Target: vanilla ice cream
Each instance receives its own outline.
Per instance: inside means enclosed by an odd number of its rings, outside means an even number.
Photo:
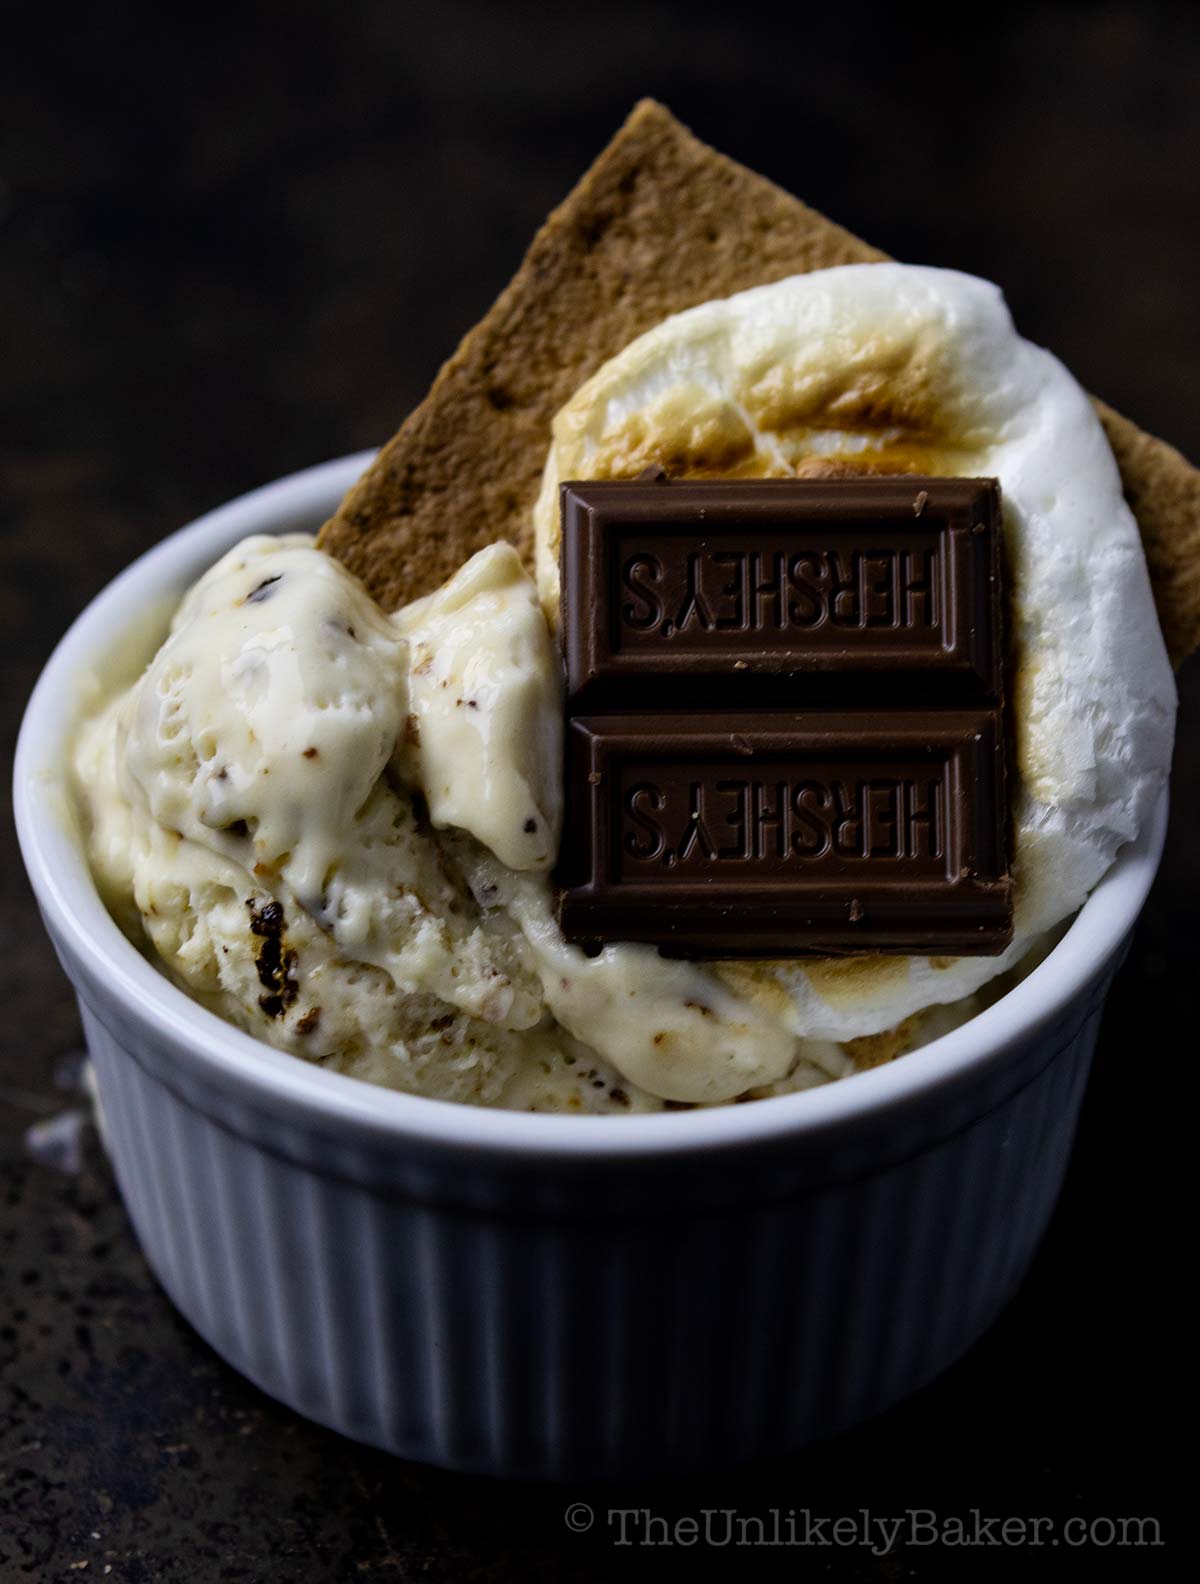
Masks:
[[[440,589],[388,617],[349,573],[304,536],[248,539],[225,556],[184,598],[166,640],[138,682],[82,724],[74,761],[93,869],[115,915],[146,939],[175,981],[214,1011],[278,1046],[360,1078],[444,1099],[537,1109],[629,1111],[777,1093],[829,1080],[942,1031],[1002,988],[1035,942],[1074,910],[1148,813],[1168,769],[1175,698],[1136,531],[1099,423],[1080,388],[1052,356],[1020,340],[994,287],[948,272],[876,264],[817,272],[680,314],[639,339],[587,382],[556,420],[537,517],[540,596],[509,545],[483,549]],[[1016,940],[1003,956],[953,959],[853,957],[836,961],[698,964],[664,959],[651,947],[610,943],[593,957],[566,943],[556,923],[551,877],[562,825],[562,682],[556,644],[558,479],[628,477],[654,462],[686,475],[789,476],[816,459],[896,471],[995,475],[1002,483],[1014,592],[1018,784],[1015,801]]]
[[[561,814],[561,685],[557,656],[531,581],[508,545],[482,550],[439,592],[387,619],[352,576],[302,536],[244,540],[184,597],[167,640],[137,683],[82,726],[74,765],[96,875],[116,915],[143,932],[177,982],[215,1011],[281,1047],[374,1081],[454,1100],[573,1109],[648,1109],[667,1099],[716,1100],[781,1078],[793,1087],[847,1071],[851,1061],[834,1046],[805,1042],[737,996],[710,970],[662,962],[651,948],[614,946],[592,960],[563,942],[554,925],[550,881]],[[649,1090],[639,1080],[657,1064],[663,1071]]]

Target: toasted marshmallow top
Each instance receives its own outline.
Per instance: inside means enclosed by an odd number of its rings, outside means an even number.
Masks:
[[[1169,771],[1176,694],[1155,612],[1136,522],[1123,500],[1117,468],[1090,400],[1056,357],[1018,337],[998,288],[957,272],[890,264],[847,266],[798,276],[670,317],[603,366],[557,415],[536,514],[539,591],[551,622],[558,613],[559,481],[632,477],[653,464],[682,477],[784,477],[827,468],[999,478],[1012,591],[1013,693],[1017,771],[1014,781],[1015,935],[1004,955],[978,958],[861,957],[832,961],[728,964],[719,970],[730,986],[807,1037],[842,1039],[878,1032],[928,1005],[957,1000],[1016,962],[1037,936],[1076,909],[1147,815]]]

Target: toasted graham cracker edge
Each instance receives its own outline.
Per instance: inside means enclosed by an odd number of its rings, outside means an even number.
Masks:
[[[348,494],[319,540],[358,574],[387,609],[443,582],[471,552],[501,537],[510,540],[532,562],[532,507],[537,494],[553,416],[588,376],[617,351],[670,314],[698,303],[827,264],[878,260],[884,256],[817,214],[768,181],[698,142],[659,104],[645,99],[537,234],[517,274],[440,371],[429,394]]]
[[[566,199],[543,223],[515,277],[442,368],[429,393],[354,486],[321,532],[319,543],[359,575],[384,608],[391,609],[443,582],[473,551],[504,537],[532,562],[532,514],[554,414],[604,361],[673,312],[798,273],[843,263],[882,261],[883,254],[760,176],[700,142],[656,101],[643,100]],[[1180,453],[1097,401],[1096,406],[1122,475],[1124,490],[1140,527],[1164,638],[1176,666],[1200,644],[1200,474]]]

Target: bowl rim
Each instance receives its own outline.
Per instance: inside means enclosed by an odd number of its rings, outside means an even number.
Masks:
[[[897,1061],[814,1088],[745,1105],[623,1116],[585,1116],[485,1108],[390,1090],[306,1062],[230,1025],[179,990],[126,939],[100,899],[61,797],[69,792],[62,749],[75,721],[82,684],[151,601],[181,591],[206,566],[248,533],[287,531],[321,522],[375,454],[369,450],[307,468],[241,495],[164,538],[127,567],[86,606],[54,649],[34,688],[22,720],[14,766],[14,808],[21,851],[44,919],[59,948],[149,1033],[170,1042],[174,1060],[186,1062],[220,1089],[314,1123],[385,1140],[411,1140],[487,1153],[606,1158],[672,1154],[806,1136],[848,1126],[931,1097],[999,1061],[1059,1015],[1120,951],[1153,881],[1166,836],[1167,788],[1136,839],[1123,848],[1058,944],[1019,985],[964,1024]]]

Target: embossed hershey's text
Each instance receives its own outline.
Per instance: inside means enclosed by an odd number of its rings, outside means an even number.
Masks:
[[[659,541],[654,549],[625,541],[614,564],[620,578],[615,603],[622,648],[638,648],[655,641],[701,639],[708,644],[752,633],[760,642],[795,630],[809,634],[820,628],[902,630],[934,634],[942,624],[941,573],[937,536],[931,533],[904,547],[861,546],[832,549],[776,542],[776,535],[758,548],[734,547],[716,542],[698,549]]]
[[[681,773],[678,766],[628,766],[620,784],[619,869],[622,878],[632,880],[652,869],[669,868],[679,879],[702,878],[734,868],[742,878],[779,879],[781,868],[818,866],[822,871],[861,872],[862,863],[902,866],[907,873],[937,875],[944,867],[947,846],[945,778],[927,765],[896,773],[867,775],[806,773],[796,776],[731,776],[728,765],[714,766],[711,774]]]

